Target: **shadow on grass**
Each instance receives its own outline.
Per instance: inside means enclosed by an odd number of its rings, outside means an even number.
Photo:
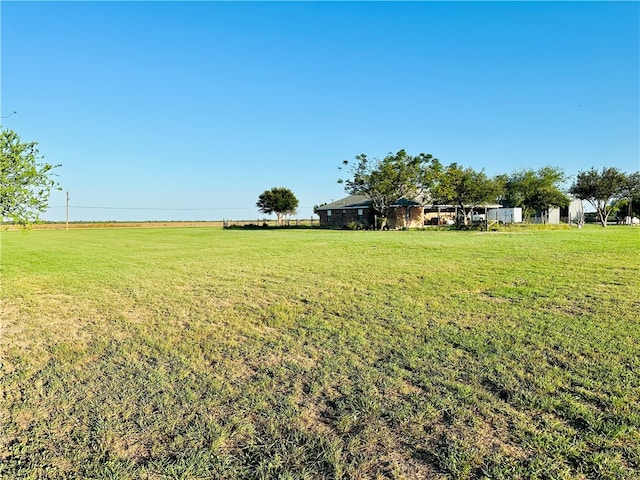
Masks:
[[[291,225],[275,226],[264,224],[257,224],[247,223],[249,224],[237,225],[229,225],[223,226],[223,230],[321,230],[326,228],[315,225]]]

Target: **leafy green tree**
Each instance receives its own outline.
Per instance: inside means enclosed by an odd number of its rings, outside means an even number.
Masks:
[[[265,191],[260,195],[256,204],[260,212],[267,214],[276,213],[278,224],[281,225],[282,223],[283,216],[295,214],[299,203],[293,192],[290,189],[282,187],[276,187]]]
[[[481,205],[496,202],[500,192],[500,182],[496,179],[489,178],[483,171],[478,172],[471,168],[464,168],[458,164],[454,163],[441,170],[431,191],[432,201],[437,204],[449,204],[457,206],[461,214],[457,219],[459,227],[470,223],[472,211]]]
[[[509,176],[500,176],[503,190],[503,199],[514,207],[521,207],[525,218],[529,218],[537,212],[546,212],[553,207],[564,207],[570,204],[570,198],[562,191],[560,184],[567,180],[562,168],[547,166],[537,170],[525,169],[515,172]]]
[[[628,175],[625,187],[625,199],[618,205],[622,208],[624,202],[626,209],[626,215],[630,217],[636,214],[640,213],[640,172],[635,172]]]
[[[386,219],[394,202],[403,198],[415,198],[428,188],[432,180],[432,168],[440,164],[431,154],[421,153],[415,156],[410,155],[403,149],[394,154],[390,153],[382,159],[371,160],[364,153],[355,157],[357,162],[352,166],[345,160],[342,168],[350,168],[351,178],[346,180],[339,180],[338,183],[344,183],[346,192],[353,195],[363,195],[371,199],[375,213]]]
[[[640,217],[640,197],[636,197],[629,201],[629,199],[624,199],[618,203],[616,209],[612,210],[612,214],[621,217]]]
[[[0,211],[2,220],[7,219],[17,224],[26,226],[39,220],[39,214],[48,208],[48,200],[52,189],[59,189],[57,182],[51,179],[52,171],[59,166],[39,162],[43,157],[39,155],[36,142],[23,142],[17,133],[11,130],[1,130],[0,135]]]
[[[581,200],[586,200],[596,209],[599,220],[602,226],[606,227],[609,215],[616,209],[621,201],[634,195],[633,179],[635,174],[630,176],[614,167],[603,167],[602,171],[592,168],[587,171],[580,171],[577,176],[576,180],[570,188],[569,193]]]

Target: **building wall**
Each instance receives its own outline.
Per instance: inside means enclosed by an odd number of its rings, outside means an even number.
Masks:
[[[560,222],[560,209],[556,207],[552,207],[545,211],[537,212],[532,216],[528,219],[528,223],[533,224],[537,224],[558,225]]]
[[[562,222],[571,224],[571,222],[575,222],[579,216],[583,214],[584,212],[582,201],[577,199],[573,199],[569,205],[569,206],[560,210],[560,218]]]
[[[560,209],[558,208],[550,208],[548,212],[547,223],[552,225],[556,225],[560,224]]]
[[[487,209],[487,220],[497,220],[505,224],[522,223],[523,219],[522,212],[522,208],[518,207],[513,208]]]
[[[392,210],[387,220],[387,224],[390,229],[411,228],[422,227],[424,224],[424,210],[422,206],[418,206],[414,207],[408,207],[408,212],[405,207],[399,207]],[[407,223],[407,213],[409,218]]]
[[[348,209],[342,209],[320,210],[318,212],[320,224],[321,226],[331,228],[344,228],[351,222],[355,222],[360,225],[365,227],[373,225],[374,218],[370,208],[350,208]]]
[[[373,227],[375,220],[372,210],[368,208],[351,208],[345,209],[318,210],[320,226],[331,228],[345,228],[350,222],[354,222],[363,227]],[[423,207],[418,207],[409,207],[409,224],[406,226],[406,216],[407,212],[405,207],[399,207],[392,210],[387,219],[387,225],[390,229],[410,228],[422,227],[424,223]]]
[[[570,223],[579,213],[583,212],[583,206],[581,200],[573,199],[568,207],[562,208],[550,208],[548,214],[546,223],[551,224]]]

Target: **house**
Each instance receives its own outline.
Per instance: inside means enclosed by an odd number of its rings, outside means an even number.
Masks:
[[[316,208],[321,226],[332,228],[344,228],[351,224],[364,229],[375,228],[377,218],[374,212],[373,203],[368,197],[361,195],[352,195]],[[422,204],[414,200],[400,199],[392,205],[391,212],[387,218],[386,225],[388,229],[395,229],[411,227],[420,227],[424,225],[424,210]]]
[[[316,209],[321,226],[333,228],[343,228],[352,222],[364,228],[373,228],[375,219],[372,202],[368,197],[361,195],[352,195],[319,207]]]
[[[388,229],[414,228],[429,225],[450,225],[455,223],[458,213],[458,207],[451,205],[435,205],[429,204],[419,198],[413,199],[402,198],[391,204],[391,212],[387,218],[386,225]],[[351,224],[360,228],[374,228],[377,220],[371,199],[362,195],[352,195],[317,208],[316,211],[319,216],[321,226],[331,228],[344,228]],[[489,209],[499,209],[501,205],[482,205],[474,210],[486,220]]]

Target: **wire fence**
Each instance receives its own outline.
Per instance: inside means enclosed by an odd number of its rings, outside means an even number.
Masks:
[[[177,207],[173,208],[161,207],[77,205],[69,204],[67,205],[50,205],[44,216],[49,218],[43,221],[53,223],[64,221],[83,223],[102,222],[219,222],[225,226],[232,227],[250,225],[290,227],[297,226],[319,226],[319,218],[285,218],[279,226],[277,219],[267,218],[258,218],[254,220],[251,215],[255,214],[255,209],[248,207],[185,208]],[[235,217],[226,217],[231,214]]]

